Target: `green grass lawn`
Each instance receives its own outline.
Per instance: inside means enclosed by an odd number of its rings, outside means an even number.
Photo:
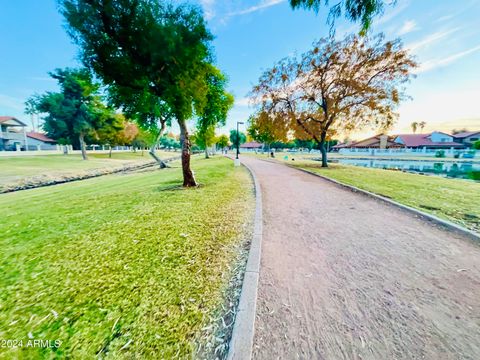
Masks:
[[[189,358],[192,354],[194,340],[224,300],[222,295],[231,275],[231,267],[238,255],[254,205],[251,179],[244,168],[234,168],[230,160],[219,158],[193,160],[193,167],[201,186],[193,189],[181,189],[181,172],[180,166],[159,171],[122,175],[110,175],[67,184],[0,195],[0,244],[2,255],[0,262],[0,339],[20,339],[26,342],[29,338],[61,341],[60,348],[46,349],[33,348],[13,349],[0,348],[0,358],[42,358],[65,357],[81,359],[94,358],[150,358],[154,359]]]
[[[480,232],[480,183],[463,180],[449,179],[433,176],[427,176],[388,170],[367,168],[336,164],[329,164],[328,168],[321,168],[319,162],[306,160],[294,162],[290,161],[289,164],[323,175],[336,180],[392,199],[401,203],[435,215],[441,218],[451,221],[475,231]]]
[[[0,157],[0,186],[6,184],[22,180],[29,177],[41,175],[47,175],[51,176],[74,173],[80,171],[84,171],[101,168],[114,167],[137,161],[153,161],[146,150],[143,154],[140,150],[135,153],[131,152],[125,152],[113,153],[111,160],[107,154],[89,153],[89,160],[83,161],[80,155],[50,155],[28,156],[22,156]],[[168,152],[159,152],[159,156],[166,158],[180,156],[180,153]]]

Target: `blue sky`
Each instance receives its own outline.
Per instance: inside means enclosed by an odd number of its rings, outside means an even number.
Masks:
[[[388,6],[383,16],[375,20],[372,33],[383,31],[388,39],[400,37],[421,64],[417,77],[408,86],[408,93],[413,98],[399,107],[400,119],[392,132],[408,132],[411,121],[427,121],[427,131],[436,129],[445,131],[461,127],[480,130],[480,27],[478,19],[480,15],[480,0],[464,0],[460,2],[433,0],[398,0],[396,6]],[[230,78],[229,88],[236,98],[235,106],[229,116],[228,125],[220,132],[227,132],[238,121],[245,121],[252,110],[248,105],[246,95],[258,78],[262,71],[283,57],[308,50],[313,40],[328,35],[329,28],[325,23],[325,13],[317,15],[304,11],[292,11],[286,0],[196,0],[203,8],[211,30],[216,37],[214,43],[218,65]],[[29,117],[23,114],[23,102],[32,94],[56,89],[56,84],[48,76],[48,72],[58,67],[77,66],[77,50],[66,34],[54,0],[0,0],[0,103],[0,115],[12,115],[29,122]],[[342,21],[337,21],[337,37],[358,30],[358,26]],[[365,132],[350,135],[355,137],[364,136]]]

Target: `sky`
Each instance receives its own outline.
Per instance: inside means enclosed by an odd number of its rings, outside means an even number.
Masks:
[[[398,110],[400,117],[391,133],[410,132],[410,124],[414,121],[426,121],[425,132],[436,130],[449,132],[454,128],[480,129],[480,0],[464,0],[455,2],[450,0],[398,0],[394,6],[387,5],[384,14],[376,18],[371,29],[371,35],[382,31],[387,39],[400,38],[420,64],[416,76],[407,86],[407,93],[411,98],[400,105]],[[317,15],[312,12],[301,10],[292,10],[286,0],[192,0],[202,7],[210,29],[215,36],[214,45],[217,66],[225,72],[229,79],[229,91],[233,93],[236,100],[225,127],[219,131],[225,133],[234,128],[237,121],[245,122],[254,110],[249,106],[248,93],[263,71],[284,57],[309,50],[313,41],[328,35],[329,27],[326,23],[326,9]],[[67,36],[62,19],[58,12],[55,0],[0,0],[0,115],[10,115],[29,123],[30,117],[24,114],[24,102],[31,94],[57,90],[57,84],[48,76],[48,72],[58,68],[79,66],[77,48]],[[340,38],[351,32],[359,32],[359,26],[340,19],[336,24],[336,36]],[[364,130],[348,135],[355,139],[374,132],[374,130]]]

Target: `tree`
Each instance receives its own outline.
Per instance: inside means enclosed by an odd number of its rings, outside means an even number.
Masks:
[[[253,88],[251,95],[262,111],[268,112],[284,128],[290,130],[296,138],[318,142],[322,156],[322,166],[327,167],[327,154],[324,142],[338,133],[343,133],[371,126],[382,129],[388,129],[396,119],[395,109],[404,97],[404,87],[401,85],[410,79],[412,69],[417,65],[402,47],[399,41],[383,42],[383,37],[379,36],[372,39],[349,36],[342,40],[337,41],[331,37],[313,43],[313,49],[305,53],[298,59],[294,57],[283,59],[261,76],[257,85]]]
[[[452,131],[451,131],[453,135],[460,134],[458,133],[468,132],[468,129],[466,128],[462,128],[458,129],[452,129]]]
[[[66,19],[69,33],[81,49],[81,57],[84,64],[93,70],[109,89],[114,89],[117,99],[126,105],[133,95],[156,102],[163,101],[179,125],[182,150],[183,186],[196,186],[196,182],[190,167],[190,150],[191,146],[186,121],[193,116],[194,112],[200,113],[206,101],[205,94],[207,90],[206,75],[210,70],[212,57],[210,42],[214,39],[207,29],[200,7],[186,4],[177,6],[152,0],[60,0],[61,11]],[[142,112],[137,107],[136,112]]]
[[[123,114],[112,114],[112,118],[109,126],[103,128],[96,132],[96,138],[99,143],[109,145],[110,150],[109,155],[110,159],[112,156],[112,150],[113,146],[126,145],[130,145],[134,140],[137,136],[139,132],[137,125],[131,122],[127,121]]]
[[[418,127],[419,127],[421,132],[423,132],[424,127],[426,126],[426,122],[424,121],[420,121],[422,122],[418,123]]]
[[[224,134],[223,134],[219,136],[216,143],[222,150],[223,153],[225,149],[225,148],[229,146],[229,138]]]
[[[98,93],[99,85],[93,82],[91,75],[87,69],[57,69],[49,75],[58,81],[61,91],[57,93],[53,92],[48,92],[43,95],[34,95],[29,101],[35,109],[36,113],[45,113],[43,128],[51,138],[58,140],[61,143],[73,145],[74,149],[81,149],[83,159],[87,161],[85,138],[104,128],[110,127],[112,123],[112,110],[107,108],[102,102]]]
[[[219,70],[212,66],[210,71],[207,75],[206,81],[208,86],[206,96],[206,103],[197,121],[196,144],[205,150],[205,157],[208,158],[208,148],[214,144],[215,136],[215,127],[225,125],[228,113],[234,102],[233,96],[225,90],[227,82],[226,76]]]
[[[330,7],[327,22],[333,28],[335,20],[343,15],[349,20],[353,22],[361,22],[361,32],[364,33],[368,30],[372,22],[373,17],[383,12],[384,4],[384,0],[340,0]],[[290,0],[290,4],[293,9],[303,8],[312,10],[318,13],[323,6],[328,6],[329,2],[328,0]]]
[[[260,111],[250,117],[248,121],[249,125],[247,133],[252,139],[260,143],[266,144],[269,149],[272,143],[281,141],[286,142],[287,140],[288,127],[287,122],[283,119],[278,117],[278,114],[272,113],[265,111]]]
[[[242,144],[246,142],[246,134],[242,132],[238,132],[237,134],[237,130],[233,129],[231,131],[230,129],[230,134],[229,138],[231,143],[236,147],[238,146],[238,147]]]
[[[413,134],[414,132],[415,134],[419,125],[419,123],[417,122],[412,122],[410,126],[411,126]]]
[[[215,140],[215,127],[213,126],[208,126],[210,127],[202,128],[197,128],[197,130],[192,137],[193,142],[201,149],[203,149],[205,153],[205,158],[209,159],[208,148],[214,144]]]
[[[473,143],[473,146],[472,144],[473,149],[478,150],[480,150],[480,140],[477,140],[477,141]]]

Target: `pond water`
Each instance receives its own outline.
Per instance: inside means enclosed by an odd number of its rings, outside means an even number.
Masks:
[[[415,173],[440,176],[452,178],[467,179],[476,181],[480,181],[480,163],[468,162],[448,162],[401,160],[387,160],[357,159],[335,159],[331,161],[342,164],[383,169],[398,170]]]

